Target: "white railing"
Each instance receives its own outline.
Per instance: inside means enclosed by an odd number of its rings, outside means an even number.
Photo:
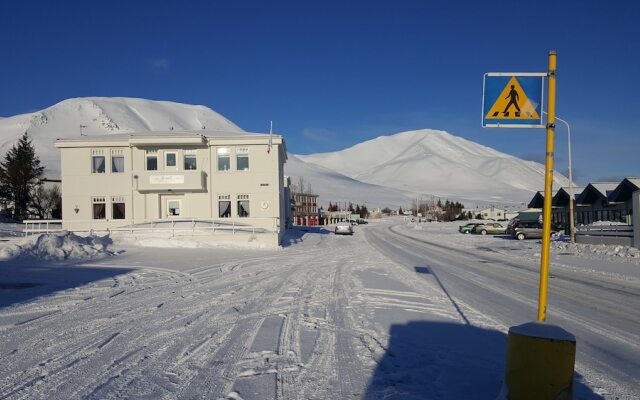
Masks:
[[[601,236],[628,237],[634,237],[633,225],[597,225],[595,226],[579,226],[575,228],[575,235]]]
[[[195,235],[201,234],[224,233],[238,234],[245,233],[258,234],[279,232],[278,218],[252,218],[247,221],[242,221],[223,219],[192,218],[187,219],[137,220],[122,220],[122,224],[113,227],[114,221],[98,220],[23,220],[25,226],[23,231],[25,235],[34,234],[60,232],[65,230],[75,232],[86,232],[90,233],[101,232],[109,233],[113,232],[146,233],[171,233],[171,236],[188,234]]]

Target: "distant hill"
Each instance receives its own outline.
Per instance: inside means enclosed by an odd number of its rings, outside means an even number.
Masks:
[[[408,192],[434,195],[442,198],[457,199],[483,203],[507,203],[527,201],[544,186],[544,165],[531,161],[526,161],[443,131],[425,129],[383,136],[361,143],[341,151],[298,156],[304,162],[319,165],[359,181]],[[555,185],[567,186],[568,181],[563,175],[555,174]]]

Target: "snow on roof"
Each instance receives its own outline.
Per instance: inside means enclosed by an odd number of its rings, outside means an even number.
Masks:
[[[640,188],[640,178],[636,177],[627,177],[618,184],[616,188],[608,196],[610,201],[617,202],[627,201],[630,198],[631,194]]]
[[[576,340],[575,336],[562,328],[558,326],[546,323],[536,322],[530,322],[517,326],[511,327],[509,330],[510,333],[514,333],[523,336],[533,337],[554,340],[575,342]]]
[[[589,185],[591,186],[599,192],[605,197],[608,197],[609,193],[615,189],[619,184],[619,182],[596,182],[594,183],[590,183]]]
[[[640,188],[640,177],[627,177],[626,180],[627,180],[633,184],[637,187]]]

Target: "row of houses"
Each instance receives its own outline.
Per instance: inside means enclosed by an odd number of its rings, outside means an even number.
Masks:
[[[633,193],[640,190],[640,177],[628,177],[619,182],[595,182],[583,187],[573,187],[574,201],[574,220],[576,225],[589,225],[595,222],[612,222],[633,225]],[[563,187],[553,192],[552,205],[552,223],[568,226],[569,221],[570,195],[568,187]],[[544,203],[544,192],[537,192],[528,204],[529,208],[542,208]]]

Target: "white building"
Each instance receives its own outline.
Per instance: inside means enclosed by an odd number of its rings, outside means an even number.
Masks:
[[[68,230],[107,229],[166,221],[200,220],[222,227],[246,226],[263,232],[270,232],[272,239],[264,239],[267,235],[254,235],[252,240],[279,241],[286,227],[286,214],[289,203],[284,187],[284,164],[287,158],[286,147],[282,137],[277,135],[211,131],[189,132],[172,131],[110,135],[57,140],[55,146],[61,150],[62,200],[63,226]]]
[[[507,210],[491,206],[491,207],[480,210],[479,213],[483,219],[500,220],[507,219],[507,215],[508,211]]]

